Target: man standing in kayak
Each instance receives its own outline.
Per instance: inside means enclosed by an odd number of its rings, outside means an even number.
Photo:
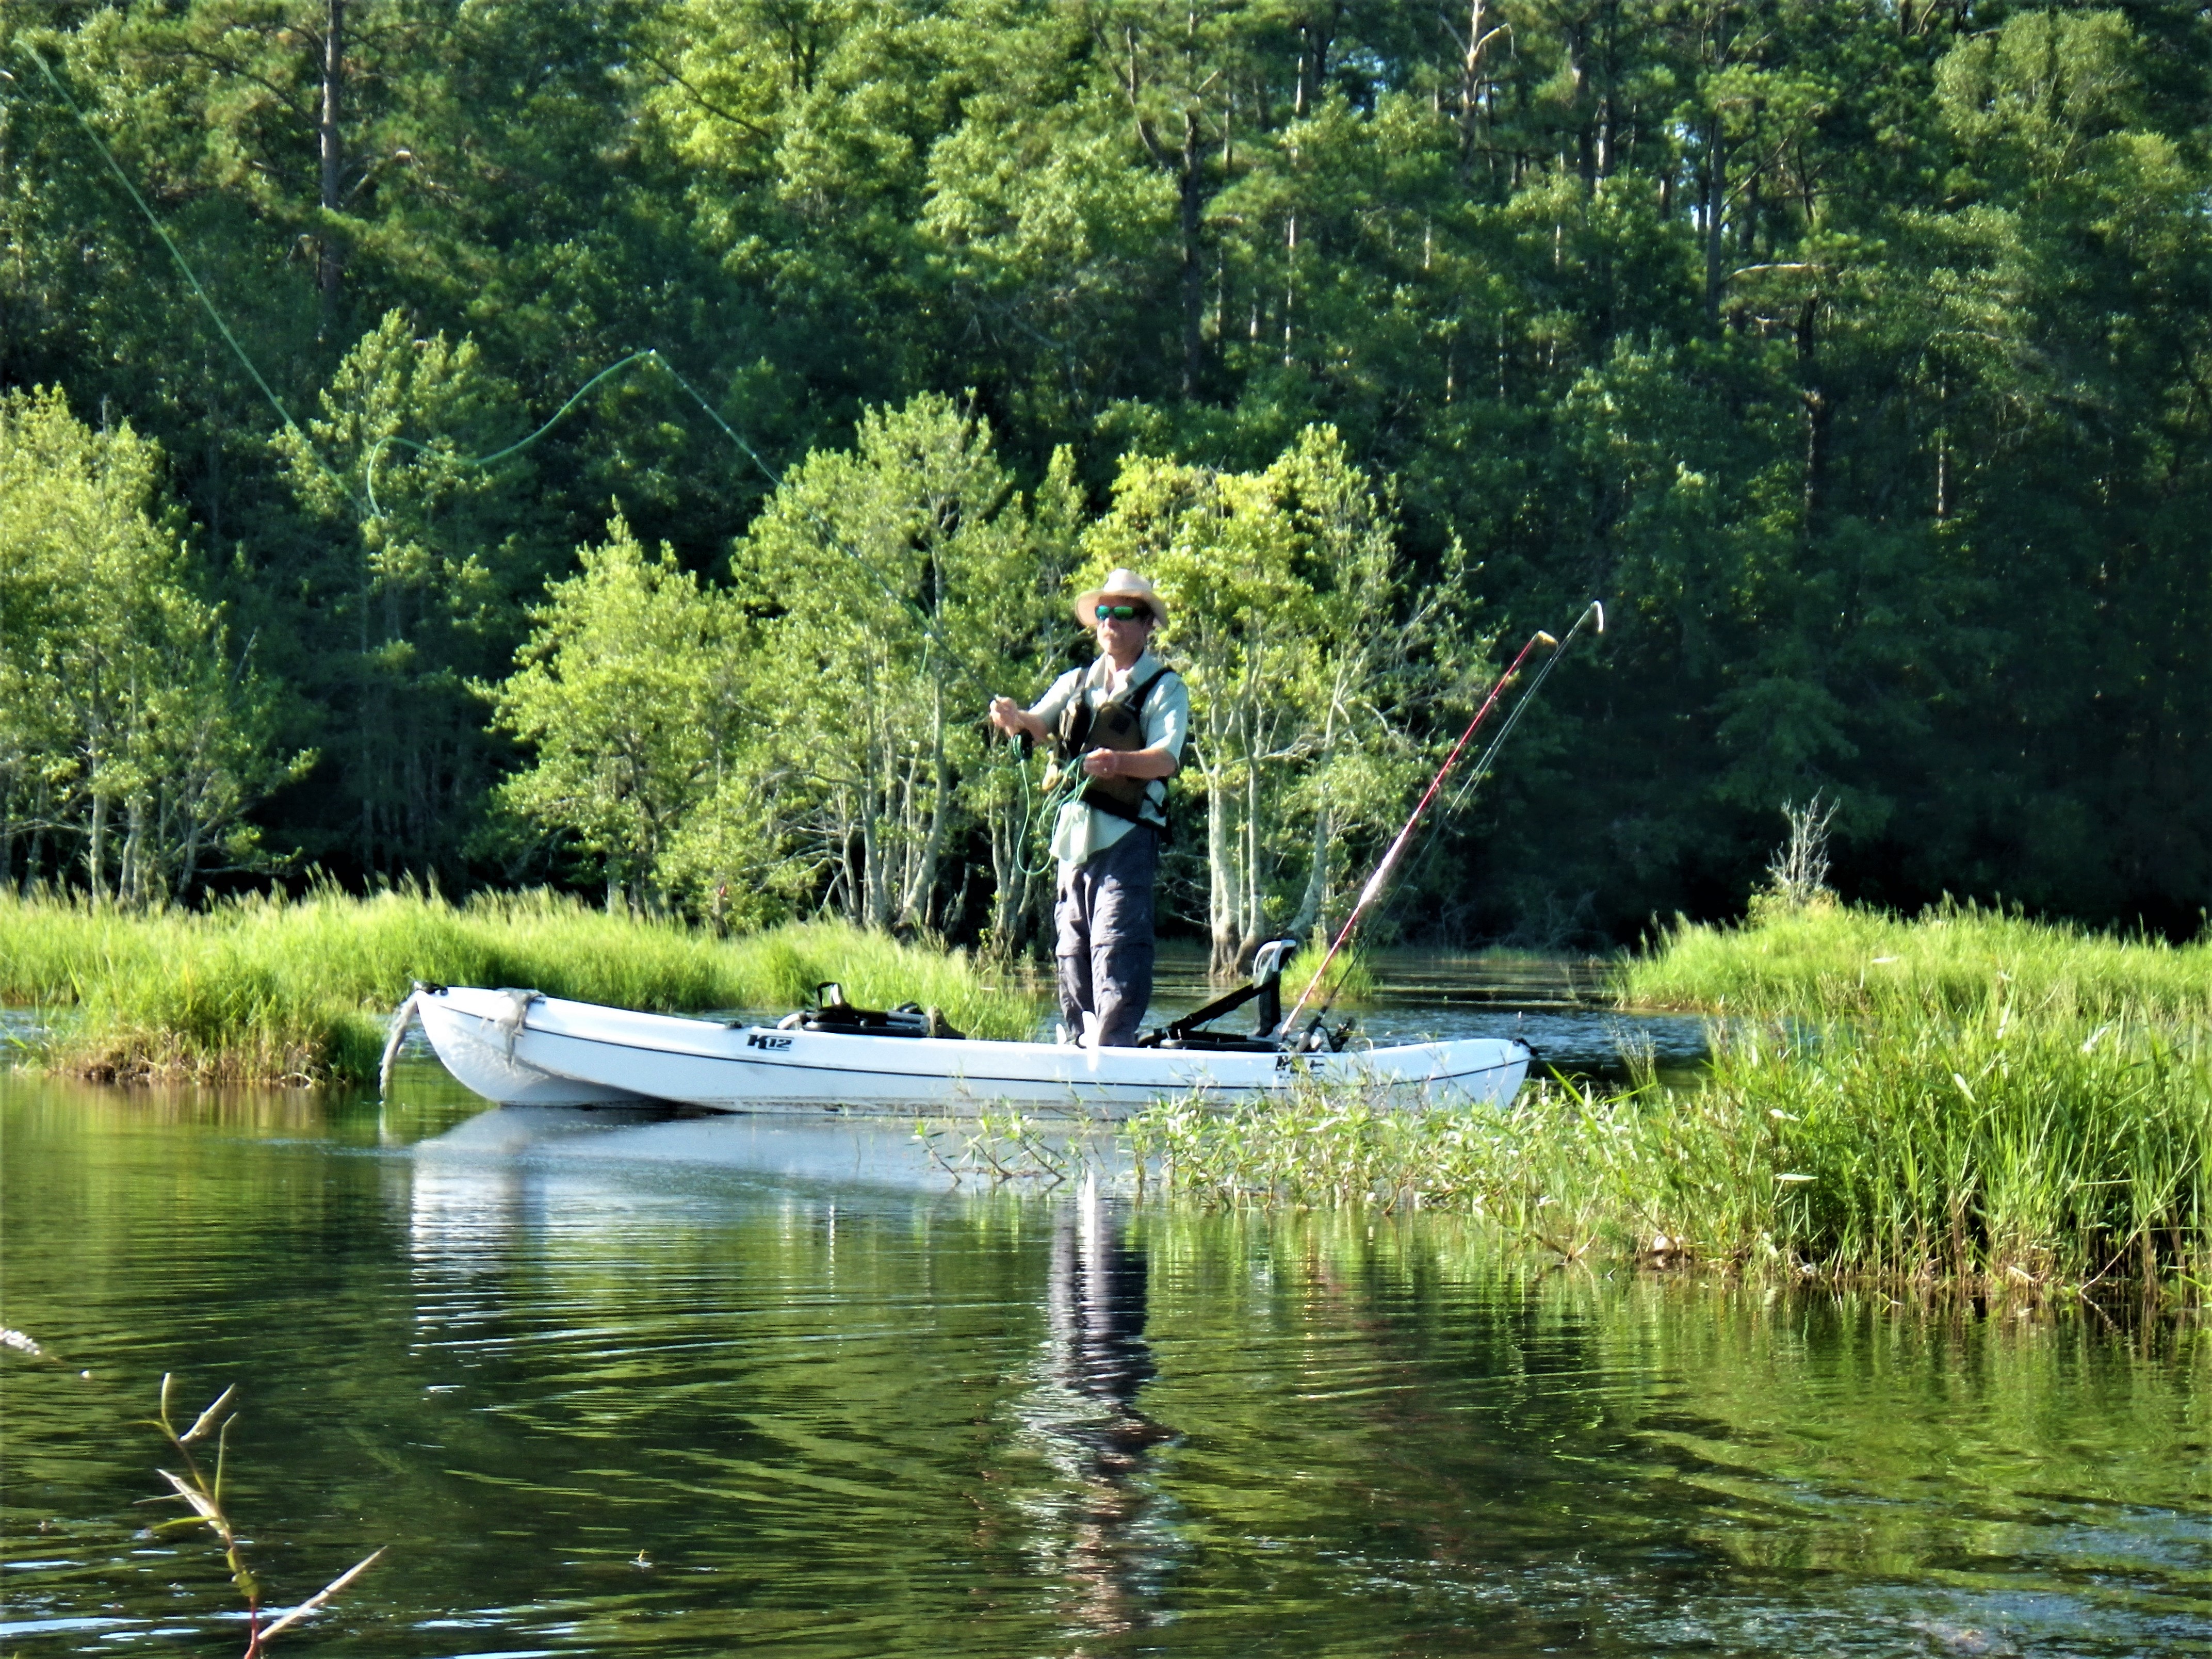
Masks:
[[[1154,886],[1165,819],[1166,781],[1176,773],[1189,721],[1189,695],[1181,678],[1149,649],[1152,636],[1168,622],[1168,607],[1148,580],[1129,569],[1118,569],[1074,602],[1078,623],[1096,631],[1100,655],[1088,668],[1069,671],[1027,711],[1004,696],[992,700],[990,719],[1001,731],[1059,744],[1063,764],[1076,763],[1087,781],[1080,794],[1060,807],[1050,843],[1058,865],[1055,949],[1060,1001],[1069,1034],[1102,1047],[1133,1043],[1152,990],[1154,952]]]

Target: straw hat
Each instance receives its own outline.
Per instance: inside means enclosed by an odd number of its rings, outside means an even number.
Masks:
[[[1095,606],[1102,600],[1140,601],[1149,608],[1161,628],[1170,620],[1167,604],[1150,580],[1132,570],[1125,568],[1113,570],[1098,587],[1079,595],[1073,604],[1073,613],[1079,624],[1087,630],[1096,627]]]

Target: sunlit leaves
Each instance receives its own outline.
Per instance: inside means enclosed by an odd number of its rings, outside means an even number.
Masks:
[[[652,558],[617,517],[603,544],[580,549],[580,574],[553,586],[514,673],[492,690],[498,723],[528,745],[533,759],[501,787],[506,806],[598,855],[611,892],[628,884],[639,897],[665,902],[670,858],[694,815],[738,766],[744,673],[742,615],[726,594],[702,590],[665,548]],[[720,878],[758,860],[757,848],[747,845],[723,870],[696,872]],[[758,915],[751,882],[738,886],[738,913]]]
[[[249,643],[233,641],[159,489],[159,455],[126,425],[99,434],[77,422],[58,392],[0,396],[0,793],[6,840],[50,836],[78,862],[73,875],[96,895],[147,903],[188,895],[212,871],[255,862],[255,836],[243,817],[264,793],[298,775],[310,757],[285,758],[275,747],[270,690],[253,672]]]

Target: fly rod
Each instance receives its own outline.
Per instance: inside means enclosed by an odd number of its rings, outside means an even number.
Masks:
[[[1551,671],[1586,623],[1595,620],[1599,634],[1605,630],[1602,605],[1593,599],[1561,641],[1540,629],[1527,641],[1493,687],[1431,781],[1417,805],[1370,877],[1347,919],[1294,1005],[1274,1030],[1278,1041],[1291,1028],[1366,911],[1382,892],[1410,846],[1422,818],[1451,774],[1461,756],[1533,652],[1542,645],[1553,649],[1469,776],[1470,785],[1486,774],[1492,761]],[[1466,799],[1464,789],[1453,804]]]

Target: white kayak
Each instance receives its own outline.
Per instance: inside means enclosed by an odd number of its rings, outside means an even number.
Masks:
[[[945,1036],[872,1035],[723,1022],[628,1011],[513,990],[423,986],[410,1000],[441,1062],[469,1090],[502,1105],[585,1105],[654,1102],[728,1112],[827,1111],[958,1117],[1006,1107],[1091,1118],[1120,1118],[1157,1101],[1193,1097],[1223,1108],[1262,1098],[1309,1077],[1376,1086],[1394,1107],[1510,1102],[1525,1078],[1531,1051],[1516,1039],[1477,1039],[1313,1052],[1155,1047],[1098,1048]]]

